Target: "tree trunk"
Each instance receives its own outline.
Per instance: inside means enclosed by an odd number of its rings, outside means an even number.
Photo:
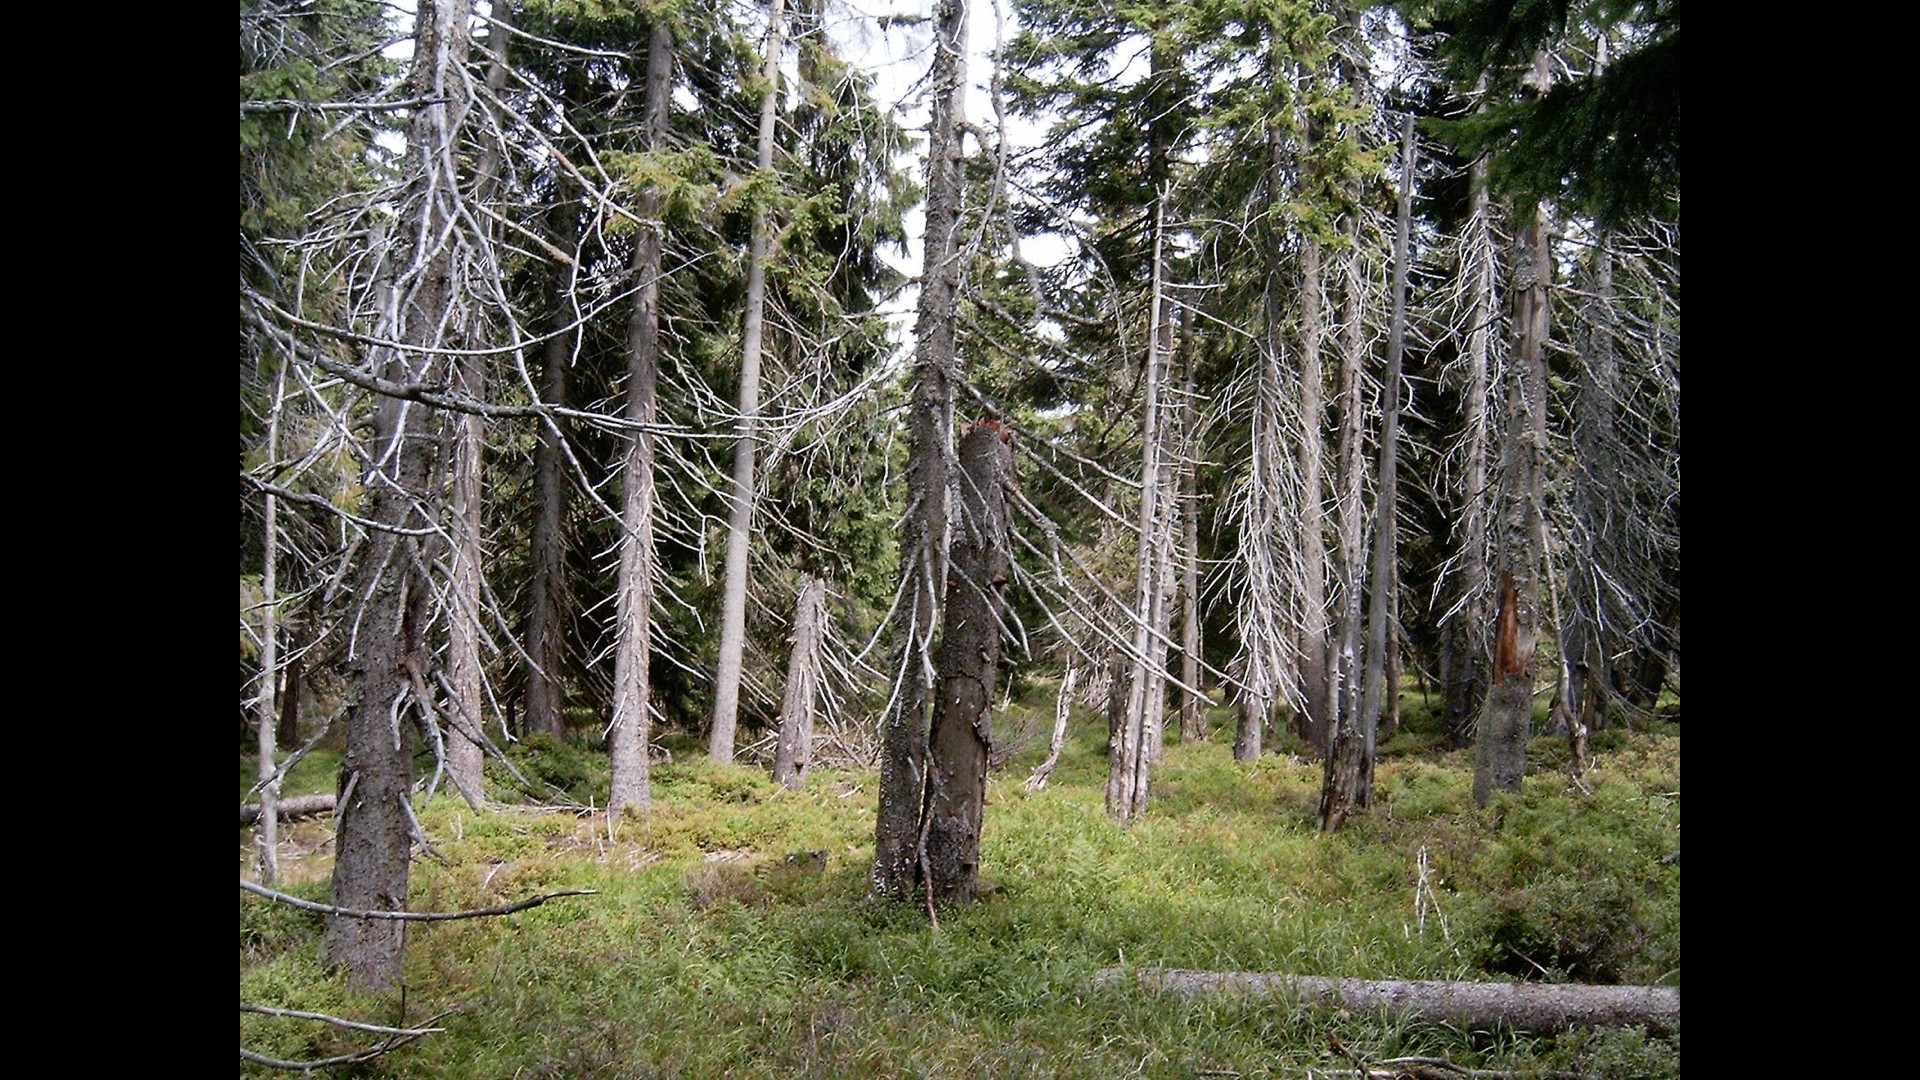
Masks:
[[[1585,1027],[1642,1026],[1667,1032],[1679,1028],[1680,990],[1671,987],[1428,981],[1390,981],[1244,972],[1216,972],[1158,968],[1107,968],[1095,974],[1089,982],[1096,987],[1133,985],[1190,996],[1224,994],[1285,998],[1356,1013],[1380,1011],[1396,1017],[1450,1025],[1463,1030],[1508,1027],[1546,1033]]]
[[[1138,521],[1130,681],[1126,714],[1111,744],[1105,803],[1109,816],[1126,823],[1137,819],[1146,809],[1152,752],[1147,744],[1160,736],[1157,718],[1164,705],[1164,585],[1170,572],[1165,561],[1169,553],[1161,539],[1166,525],[1163,457],[1165,452],[1162,408],[1165,344],[1162,332],[1164,191],[1157,206],[1148,348],[1143,377],[1141,496]]]
[[[822,650],[824,637],[826,584],[823,578],[807,575],[797,597],[792,644],[780,717],[778,739],[772,778],[790,789],[804,789],[806,771],[811,763],[813,731],[821,676]]]
[[[1185,458],[1181,467],[1181,599],[1182,603],[1181,734],[1182,742],[1198,742],[1206,737],[1205,710],[1208,703],[1202,687],[1202,633],[1198,567],[1200,560],[1198,529],[1199,506],[1198,483],[1200,452],[1195,416],[1195,368],[1197,364],[1190,334],[1182,339],[1183,367],[1182,423]]]
[[[1235,690],[1234,699],[1236,719],[1236,734],[1233,750],[1234,759],[1242,762],[1258,761],[1262,751],[1262,738],[1266,709],[1264,703],[1245,688]]]
[[[277,816],[275,810],[281,785],[275,777],[277,724],[275,691],[279,681],[278,660],[278,528],[277,497],[270,488],[264,496],[263,549],[258,689],[256,702],[257,730],[257,772],[261,785],[262,828],[257,838],[261,884],[272,886],[277,878]],[[276,371],[273,397],[268,416],[265,450],[266,461],[277,461],[279,425],[285,398],[286,365],[284,361]]]
[[[1445,746],[1456,749],[1471,744],[1487,687],[1489,656],[1486,628],[1490,585],[1487,554],[1491,497],[1488,484],[1491,435],[1487,409],[1497,257],[1492,234],[1492,209],[1487,187],[1487,161],[1483,156],[1473,163],[1470,174],[1472,208],[1462,236],[1462,268],[1466,289],[1465,385],[1461,389],[1465,455],[1459,487],[1462,527],[1457,553],[1460,563],[1443,645],[1442,738]]]
[[[1525,770],[1527,741],[1532,721],[1536,646],[1540,630],[1538,568],[1542,558],[1543,461],[1546,437],[1546,343],[1550,329],[1549,292],[1553,272],[1544,210],[1534,210],[1522,232],[1515,273],[1513,317],[1516,337],[1508,390],[1508,423],[1501,494],[1501,532],[1498,550],[1498,613],[1494,636],[1492,683],[1481,719],[1473,789],[1476,805],[1486,806],[1495,791],[1519,791]]]
[[[967,0],[940,0],[935,9],[935,51],[929,76],[932,92],[928,139],[924,264],[915,327],[915,372],[909,420],[908,506],[900,549],[905,629],[895,671],[893,696],[884,720],[872,884],[877,895],[902,899],[912,895],[919,881],[919,836],[927,785],[928,705],[932,692],[933,636],[944,598],[953,411],[956,301],[960,267],[959,218],[963,160],[965,64],[969,10]]]
[[[484,675],[481,662],[483,493],[481,481],[486,427],[479,413],[463,413],[452,418],[452,498],[448,557],[451,601],[446,617],[447,634],[448,729],[443,740],[448,774],[455,788],[474,810],[480,810],[484,800]],[[488,58],[486,84],[492,99],[498,100],[508,80],[507,47],[511,16],[510,5],[499,4],[492,13],[497,22],[489,31],[484,45]],[[490,137],[475,166],[474,197],[483,206],[497,201],[501,160],[498,140]],[[484,357],[468,353],[454,361],[454,390],[465,400],[484,403],[486,396]],[[484,310],[477,305],[468,310],[467,343],[470,347],[492,342],[491,326]]]
[[[1331,644],[1332,625],[1328,616],[1327,585],[1329,560],[1324,497],[1324,370],[1323,345],[1327,331],[1320,243],[1308,235],[1301,240],[1299,413],[1298,452],[1300,522],[1299,527],[1300,558],[1298,647],[1299,685],[1303,707],[1296,713],[1296,732],[1305,743],[1308,758],[1322,755],[1329,735],[1337,688]]]
[[[991,707],[997,679],[1001,632],[1000,597],[1010,569],[1008,547],[1009,525],[1006,492],[1012,469],[1007,433],[996,425],[972,426],[959,444],[959,495],[940,648],[929,758],[930,783],[923,827],[929,892],[936,904],[971,903],[976,893],[988,757],[991,747]]]
[[[1336,831],[1353,808],[1368,806],[1377,747],[1377,734],[1386,683],[1386,655],[1392,630],[1390,597],[1397,554],[1397,450],[1399,419],[1399,391],[1404,351],[1407,262],[1410,255],[1411,203],[1415,161],[1413,118],[1409,113],[1403,127],[1403,154],[1394,257],[1392,311],[1378,463],[1379,477],[1374,510],[1374,542],[1361,695],[1357,717],[1343,717],[1328,756],[1320,805],[1321,829]]]
[[[628,380],[625,418],[637,426],[631,431],[623,468],[623,532],[620,546],[614,698],[609,735],[612,779],[608,812],[650,808],[649,774],[651,611],[656,585],[654,518],[655,497],[654,446],[660,342],[659,279],[662,267],[662,196],[658,186],[650,183],[640,195],[638,216],[645,222],[638,234],[632,268],[639,288],[628,330]],[[674,59],[672,33],[664,16],[654,17],[650,33],[646,91],[647,146],[658,149],[665,143]]]
[[[569,489],[565,473],[564,422],[558,415],[549,415],[540,426],[534,465],[534,518],[530,542],[531,571],[526,635],[527,673],[524,726],[525,732],[543,732],[562,742],[568,733],[563,710],[562,680],[567,606],[565,516]],[[578,266],[557,261],[553,263],[547,340],[544,346],[541,397],[548,407],[563,408],[569,404],[568,373],[578,332],[569,329],[575,319],[574,279]],[[571,253],[578,249],[579,219],[570,181],[561,180],[554,206],[547,213],[558,247]]]
[[[278,745],[290,745],[298,742],[301,711],[300,702],[304,689],[303,685],[304,659],[300,654],[289,658],[283,666],[283,674],[279,696],[276,739]]]
[[[1364,368],[1366,353],[1363,319],[1364,288],[1357,218],[1348,219],[1349,248],[1343,255],[1344,308],[1338,449],[1336,595],[1339,606],[1328,670],[1327,742],[1323,745],[1323,780],[1320,818],[1322,829],[1336,828],[1348,806],[1366,806],[1372,770],[1363,750],[1372,737],[1361,707],[1362,554],[1364,543]],[[1346,806],[1337,808],[1328,801],[1344,775]]]
[[[366,518],[374,524],[367,538],[355,588],[362,607],[348,667],[357,695],[349,714],[339,796],[336,854],[330,897],[332,905],[353,910],[402,911],[407,901],[411,837],[408,798],[412,775],[412,728],[406,721],[409,687],[420,682],[428,659],[424,639],[428,590],[418,570],[429,562],[417,536],[395,530],[428,531],[436,448],[443,436],[423,405],[389,398],[378,401]],[[386,378],[402,385],[431,385],[449,378],[436,354],[454,304],[452,225],[459,188],[451,153],[467,104],[461,70],[468,50],[466,0],[422,0],[418,5],[409,95],[430,103],[416,109],[409,127],[408,152],[417,169],[409,181],[397,241],[387,253],[410,261],[394,279],[392,300],[375,337],[405,343],[385,358]],[[349,988],[368,992],[391,990],[402,978],[404,955],[403,921],[328,916],[321,952],[326,963],[344,968]]]
[[[453,474],[449,553],[451,604],[447,617],[448,632],[447,675],[450,698],[445,714],[449,720],[444,742],[449,777],[460,795],[477,811],[483,803],[482,671],[480,658],[482,493],[481,488],[482,451],[485,435],[482,417],[470,413],[453,417]],[[485,396],[479,357],[464,356],[455,365],[455,386],[461,395],[478,401]]]
[[[756,494],[755,468],[767,267],[772,238],[764,196],[754,204],[748,260],[739,397],[739,436],[736,443],[728,525],[722,604],[722,625],[715,683],[714,711],[708,750],[712,760],[729,764],[733,759],[744,651],[744,634],[752,519]],[[762,176],[772,174],[779,81],[779,61],[783,46],[783,0],[771,0],[762,74],[763,81],[756,164]]]

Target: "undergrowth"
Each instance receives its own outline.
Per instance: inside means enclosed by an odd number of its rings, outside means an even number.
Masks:
[[[415,861],[410,905],[417,910],[477,909],[563,889],[596,889],[502,917],[411,925],[404,1017],[391,999],[358,1000],[317,962],[321,917],[241,895],[241,1000],[401,1026],[441,1014],[438,1032],[335,1075],[460,1080],[553,1077],[1296,1077],[1354,1066],[1335,1046],[1370,1058],[1439,1057],[1463,1068],[1633,1078],[1678,1077],[1678,1036],[1627,1030],[1546,1035],[1457,1028],[1233,998],[1191,1000],[1133,989],[1088,989],[1091,974],[1114,965],[1247,970],[1373,978],[1679,983],[1679,864],[1661,858],[1679,847],[1678,729],[1612,733],[1580,788],[1564,772],[1536,767],[1520,794],[1473,807],[1469,754],[1422,747],[1381,755],[1372,806],[1331,836],[1316,829],[1320,764],[1274,753],[1250,764],[1231,760],[1231,713],[1215,709],[1209,741],[1165,747],[1145,819],[1130,828],[1111,823],[1102,807],[1104,721],[1080,714],[1049,785],[1028,793],[1023,781],[1046,749],[1042,738],[991,775],[982,850],[982,901],[929,922],[923,908],[868,897],[876,781],[872,771],[816,769],[797,793],[773,784],[762,770],[682,754],[653,770],[653,811],[628,819],[509,805],[479,813],[445,795],[418,807],[438,857]],[[242,1045],[295,1060],[347,1053],[370,1038],[308,1021],[243,1013]],[[594,794],[576,751],[560,761],[519,760],[520,770],[569,791]],[[309,873],[295,894],[324,899],[324,873]],[[282,1074],[243,1063],[242,1076]]]

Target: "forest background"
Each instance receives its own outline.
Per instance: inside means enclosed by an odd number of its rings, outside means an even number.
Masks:
[[[278,882],[283,785],[303,761],[332,763],[330,865],[316,959],[357,995],[408,984],[407,923],[350,913],[408,909],[416,861],[447,845],[448,797],[481,819],[527,806],[619,824],[657,821],[655,770],[768,768],[784,790],[813,791],[830,769],[876,791],[863,895],[938,919],[997,889],[981,836],[993,775],[1031,750],[1039,787],[1094,731],[1103,815],[1123,831],[1152,825],[1160,795],[1209,743],[1251,778],[1281,759],[1317,774],[1311,824],[1329,834],[1381,814],[1382,746],[1414,746],[1466,769],[1471,821],[1498,831],[1550,737],[1568,799],[1604,801],[1594,740],[1671,739],[1671,827],[1678,829],[1678,3],[1475,3],[1362,7],[1279,1],[1111,9],[1037,0],[1013,6],[1007,39],[977,69],[964,2],[873,20],[833,5],[420,4],[414,20],[347,0],[241,5],[241,738],[258,820],[242,885]],[[860,34],[882,34],[926,58],[921,112],[887,108],[845,52]],[[924,215],[917,278],[895,269],[911,215]],[[1669,866],[1677,982],[1677,837]],[[1061,254],[1044,266],[1023,256],[1039,237]],[[909,303],[910,336],[886,312]]]

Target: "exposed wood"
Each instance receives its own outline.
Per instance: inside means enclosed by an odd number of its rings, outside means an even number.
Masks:
[[[1309,1003],[1352,1011],[1384,1011],[1396,1016],[1473,1028],[1505,1026],[1536,1032],[1551,1032],[1584,1027],[1639,1026],[1665,1031],[1678,1029],[1681,997],[1678,988],[1650,986],[1597,986],[1568,984],[1366,980],[1249,972],[1222,972],[1159,968],[1106,968],[1090,979],[1096,988],[1134,983],[1149,989],[1192,995],[1225,994],[1293,998]]]
[[[281,799],[276,804],[278,820],[288,820],[333,812],[338,798],[335,794],[329,793]],[[240,809],[240,823],[242,827],[254,824],[261,820],[262,804],[241,804]]]
[[[797,600],[792,644],[779,722],[776,755],[772,773],[773,780],[793,790],[804,789],[807,770],[813,759],[812,746],[820,683],[825,621],[826,584],[823,578],[809,575],[804,578]]]
[[[991,715],[1000,655],[1002,590],[1009,568],[1006,484],[1013,468],[1005,431],[989,420],[970,427],[959,446],[960,481],[941,640],[936,659],[937,678],[928,759],[929,784],[922,828],[928,896],[940,904],[971,903],[977,891],[980,835],[983,818],[988,757],[992,742]]]

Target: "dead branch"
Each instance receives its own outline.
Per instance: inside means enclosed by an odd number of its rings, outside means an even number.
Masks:
[[[407,1028],[394,1028],[349,1020],[322,1013],[277,1008],[242,1001],[239,1006],[240,1011],[287,1018],[316,1020],[346,1029],[384,1035],[416,1037],[446,1031],[437,1027]],[[441,1018],[436,1016],[430,1023]]]
[[[240,879],[240,886],[243,890],[305,910],[351,918],[404,920],[409,921],[443,921],[505,915],[538,906],[555,898],[598,894],[598,890],[565,890],[536,896],[504,906],[448,912],[421,912],[356,910],[308,901]]]
[[[1386,981],[1245,972],[1219,972],[1158,968],[1103,968],[1089,980],[1097,987],[1134,983],[1145,988],[1191,995],[1240,993],[1255,996],[1291,996],[1313,1004],[1357,1010],[1377,1010],[1470,1028],[1503,1025],[1526,1030],[1552,1032],[1571,1028],[1639,1025],[1661,1030],[1678,1029],[1680,1010],[1680,990],[1669,987],[1437,981]]]
[[[277,804],[277,818],[284,821],[332,812],[336,806],[336,796],[331,793],[281,799]],[[240,825],[244,827],[259,822],[261,814],[260,804],[241,804],[240,809]]]

